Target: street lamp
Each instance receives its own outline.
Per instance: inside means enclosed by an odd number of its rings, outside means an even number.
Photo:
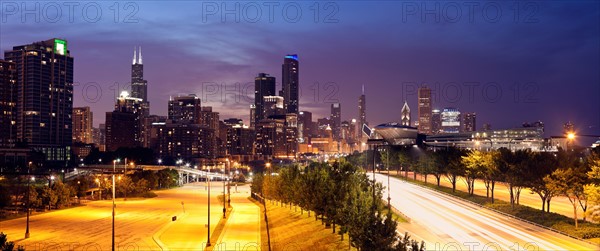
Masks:
[[[236,194],[238,192],[237,190],[239,178],[239,172],[237,169],[235,172],[236,176],[238,179],[238,181],[236,181],[235,186],[235,190]]]
[[[27,217],[26,228],[25,239],[29,238],[30,236],[29,228],[30,212],[30,179],[31,181],[33,177],[30,178],[30,172],[32,163],[30,160],[28,163],[28,176],[27,199]]]
[[[118,158],[117,160],[113,160],[113,164],[112,183],[112,251],[116,250],[115,249],[115,177],[116,167],[116,163],[120,161]]]
[[[96,177],[95,182],[98,183],[99,193],[99,200],[103,199],[102,198],[101,196],[102,190],[100,184],[100,180],[97,178]]]
[[[231,203],[230,205],[231,199],[231,194],[230,190],[231,186],[231,164],[229,159],[227,158],[226,157],[227,171],[227,183],[228,201],[228,206],[231,207]]]
[[[224,167],[222,171],[223,189],[223,210],[222,208],[223,214],[223,219],[227,218],[226,217],[226,196],[225,185],[226,187],[225,180],[225,169]]]
[[[210,181],[211,179],[208,172],[206,172],[206,177],[208,185],[208,197],[207,195],[208,201],[208,212],[207,216],[208,220],[207,229],[207,247],[211,246],[210,239]]]
[[[568,151],[569,142],[570,143],[572,144],[573,140],[574,140],[576,135],[575,134],[574,132],[570,132],[567,134],[567,138],[568,140],[566,144],[567,147],[566,147]]]

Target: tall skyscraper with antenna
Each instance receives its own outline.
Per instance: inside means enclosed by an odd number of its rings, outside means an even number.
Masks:
[[[359,124],[357,130],[358,135],[359,135],[358,139],[362,139],[366,136],[362,133],[362,130],[363,126],[368,124],[366,120],[366,97],[364,93],[364,84],[362,87],[362,93],[360,97],[359,98],[358,104],[359,112]]]
[[[134,52],[132,65],[131,72],[131,98],[138,99],[140,104],[140,113],[138,116],[138,125],[137,127],[139,131],[137,132],[139,144],[140,146],[147,147],[149,146],[150,136],[148,133],[150,125],[149,123],[146,123],[146,119],[150,114],[150,104],[148,98],[147,84],[149,83],[144,78],[144,70],[142,54],[142,49],[140,45],[139,50],[134,46]]]
[[[142,56],[142,49],[140,46],[138,52],[134,46],[134,51],[132,67],[131,74],[131,97],[138,98],[142,100],[142,112],[144,116],[149,115],[149,102],[147,96],[147,80],[145,80],[143,76],[144,70]]]

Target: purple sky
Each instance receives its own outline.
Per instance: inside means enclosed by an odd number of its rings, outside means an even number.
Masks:
[[[249,105],[252,101],[254,76],[260,72],[270,73],[280,81],[284,54],[298,54],[300,59],[301,110],[312,111],[314,119],[328,115],[330,102],[342,102],[342,119],[357,118],[357,98],[364,83],[367,97],[367,118],[371,125],[399,120],[402,103],[407,99],[414,119],[417,115],[416,86],[426,84],[435,90],[435,108],[458,107],[462,112],[476,111],[478,127],[489,122],[495,128],[513,127],[527,121],[542,120],[546,125],[547,136],[559,134],[563,123],[570,120],[581,133],[600,134],[600,7],[598,1],[490,2],[469,2],[365,1],[319,2],[310,1],[282,2],[270,7],[268,2],[215,2],[169,1],[168,5],[157,0],[115,4],[111,2],[85,2],[73,7],[61,2],[1,2],[0,49],[4,51],[14,46],[57,37],[68,39],[68,48],[75,59],[75,106],[91,106],[94,113],[94,124],[104,123],[104,112],[112,110],[115,94],[129,83],[133,46],[142,46],[146,78],[149,83],[149,96],[152,114],[166,115],[168,96],[193,93],[201,97],[202,103],[221,113],[221,118],[239,117],[248,122]],[[33,14],[22,11],[23,7],[36,10]]]

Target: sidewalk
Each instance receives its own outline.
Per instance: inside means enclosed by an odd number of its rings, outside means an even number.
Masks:
[[[250,187],[247,185],[243,186],[239,186],[236,193],[234,187],[231,188],[231,205],[233,209],[225,226],[217,245],[215,245],[213,250],[260,250],[261,240],[261,234],[260,225],[261,219],[260,208],[248,199],[250,195]]]

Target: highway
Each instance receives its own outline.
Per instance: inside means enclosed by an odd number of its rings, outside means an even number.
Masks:
[[[511,218],[432,190],[428,189],[394,178],[390,178],[391,205],[412,219],[412,224],[417,224],[427,229],[429,233],[426,238],[416,234],[411,235],[417,239],[424,238],[428,250],[599,250],[599,247]],[[387,176],[380,174],[376,174],[376,180],[387,187]],[[387,189],[384,189],[383,199],[387,200]],[[372,177],[372,173],[368,173],[369,177]]]
[[[573,217],[573,207],[566,196],[554,196],[551,201],[551,212],[561,214],[571,218]],[[541,209],[541,201],[540,197],[529,189],[523,188],[520,195],[519,203],[537,209]],[[506,201],[510,201],[508,186],[502,182],[497,182],[494,192],[495,198]],[[475,179],[475,188],[474,193],[482,196],[486,196],[486,189],[483,181],[479,179]],[[467,188],[463,178],[462,177],[457,180],[456,187],[459,190],[466,192]],[[448,182],[447,178],[442,177],[440,181],[441,186],[451,187],[451,183]],[[578,218],[582,219],[584,214],[580,206],[578,206]],[[428,182],[431,183],[436,183],[435,179],[433,175],[429,175]],[[424,181],[423,175],[417,174],[417,180]],[[407,177],[412,180],[413,174],[409,172]],[[396,172],[392,172],[393,175]]]

